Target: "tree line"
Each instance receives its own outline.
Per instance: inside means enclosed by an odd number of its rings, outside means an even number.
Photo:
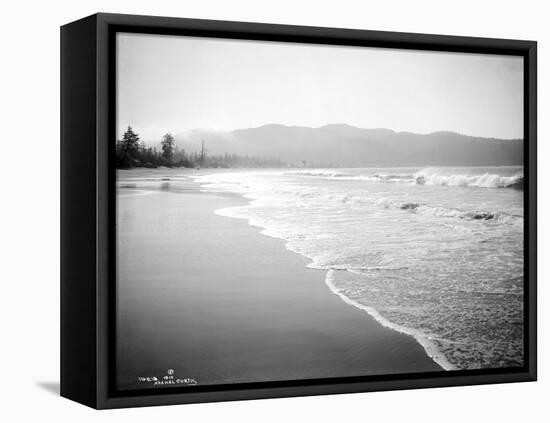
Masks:
[[[160,145],[160,150],[155,147],[146,147],[130,125],[126,131],[116,145],[116,167],[123,169],[138,167],[156,168],[161,166],[170,167],[184,167],[195,168],[199,167],[216,168],[247,167],[283,167],[287,165],[280,160],[230,154],[216,155],[207,154],[204,139],[201,144],[201,151],[188,153],[177,145],[174,136],[168,133],[163,136]]]

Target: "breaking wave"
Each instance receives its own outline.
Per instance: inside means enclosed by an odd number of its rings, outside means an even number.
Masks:
[[[315,171],[305,171],[291,172],[288,174],[310,177],[314,177],[330,179],[386,182],[422,185],[468,187],[493,188],[508,188],[523,189],[524,181],[524,176],[521,171],[513,175],[502,175],[494,173],[472,174],[450,174],[439,168],[426,168],[414,173],[385,173],[381,172],[377,173],[355,175],[351,173],[327,170]]]
[[[299,171],[214,173],[193,177],[205,192],[233,192],[243,195],[249,202],[244,205],[216,210],[216,214],[232,218],[246,219],[251,226],[261,228],[261,234],[283,240],[286,248],[307,258],[309,268],[325,270],[327,286],[345,302],[367,312],[386,327],[413,336],[424,348],[427,354],[446,370],[520,366],[523,359],[522,339],[523,225],[521,194],[511,190],[474,190],[447,188],[435,175],[443,175],[454,184],[458,175],[467,175],[467,182],[495,186],[521,180],[520,169],[506,168],[471,169],[467,168],[417,169],[405,168],[388,170],[364,169],[315,169]],[[425,176],[424,186],[419,186],[416,177]],[[355,180],[373,180],[381,183],[356,183]],[[325,178],[349,182],[330,184]],[[498,179],[485,177],[498,172]]]
[[[524,177],[523,173],[519,173],[509,176],[489,173],[479,174],[441,174],[437,168],[426,168],[414,174],[415,184],[426,185],[456,186],[465,187],[500,188],[523,188]]]
[[[433,206],[419,202],[402,202],[383,197],[379,198],[373,198],[366,196],[348,196],[342,197],[341,202],[354,205],[370,204],[389,209],[396,209],[405,211],[411,213],[419,213],[435,217],[448,218],[456,218],[464,220],[479,221],[483,221],[522,226],[524,221],[523,216],[501,211],[480,210],[478,211],[466,211],[458,209],[438,206]]]

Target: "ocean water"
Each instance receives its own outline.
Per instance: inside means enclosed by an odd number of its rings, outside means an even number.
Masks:
[[[523,366],[523,285],[524,281],[523,242],[523,167],[459,168],[437,168],[389,168],[246,170],[207,173],[193,177],[205,191],[240,193],[250,201],[246,205],[216,210],[219,215],[247,220],[251,225],[259,227],[264,235],[282,239],[288,249],[310,259],[309,267],[326,271],[326,286],[351,306],[363,309],[385,326],[413,336],[436,362],[448,370]]]

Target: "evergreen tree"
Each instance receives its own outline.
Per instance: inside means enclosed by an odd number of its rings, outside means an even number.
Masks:
[[[162,152],[162,156],[165,161],[167,165],[171,165],[174,154],[175,146],[175,140],[173,136],[169,133],[168,133],[163,136],[161,143]]]
[[[138,156],[140,147],[140,139],[138,134],[134,132],[130,125],[127,130],[124,134],[121,142],[123,149],[130,157],[134,158]]]
[[[138,135],[133,130],[129,125],[127,131],[123,135],[122,139],[118,141],[117,146],[117,167],[131,167],[137,163],[140,155],[140,140]]]
[[[173,135],[169,133],[165,134],[160,143],[161,148],[160,152],[155,146],[144,147],[140,142],[139,136],[129,125],[127,130],[116,144],[116,167],[124,169],[138,167],[155,168],[160,166],[196,168],[198,167],[211,168],[268,167],[284,167],[288,165],[278,159],[273,159],[249,156],[242,156],[227,153],[219,154],[207,154],[206,143],[202,140],[199,151],[188,153],[181,148],[177,147]],[[307,162],[304,160],[302,164],[306,166]]]

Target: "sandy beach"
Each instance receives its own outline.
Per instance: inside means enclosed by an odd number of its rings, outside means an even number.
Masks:
[[[325,283],[326,271],[305,268],[309,261],[285,249],[283,241],[265,236],[244,220],[215,215],[214,210],[244,203],[246,199],[236,196],[199,192],[199,186],[176,170],[146,171],[119,171],[117,207],[118,216],[117,355],[118,389],[151,388],[151,382],[139,381],[139,377],[162,377],[171,368],[178,377],[193,379],[199,385],[420,372],[442,370],[413,338],[384,327],[365,312],[347,304],[330,290]]]

